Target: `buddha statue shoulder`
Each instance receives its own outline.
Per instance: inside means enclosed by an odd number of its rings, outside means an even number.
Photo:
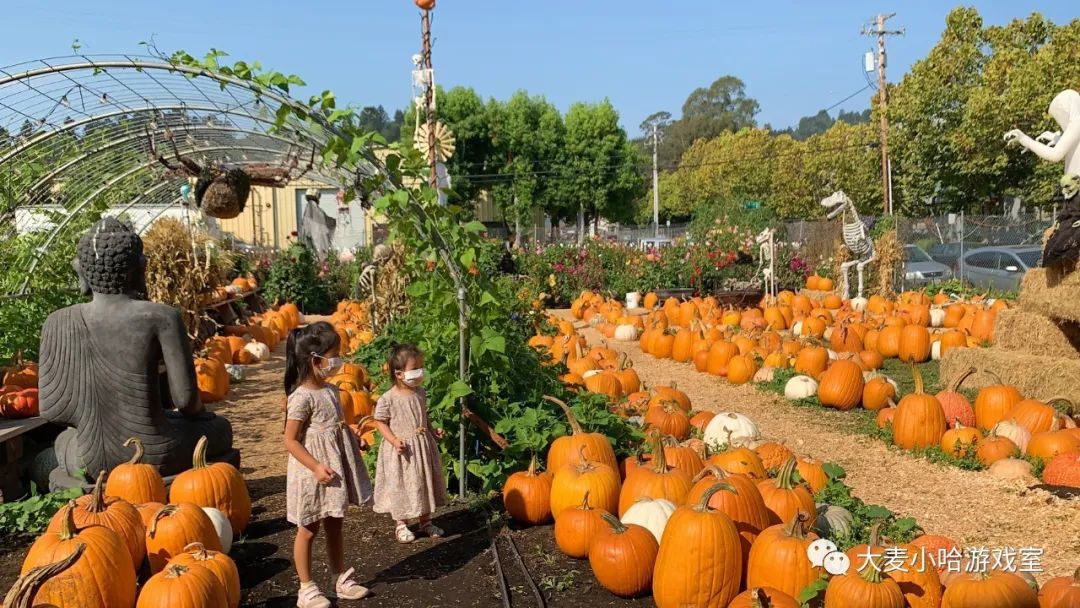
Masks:
[[[131,453],[122,445],[131,436],[141,440],[145,449],[143,462],[157,466],[164,476],[190,468],[192,451],[200,436],[208,436],[208,457],[237,456],[232,451],[232,429],[227,419],[206,411],[200,401],[190,343],[178,310],[173,307],[140,299],[145,290],[145,260],[140,236],[115,218],[104,218],[79,240],[74,264],[83,294],[92,294],[91,301],[57,310],[47,318],[42,331],[39,366],[41,415],[50,421],[69,427],[59,435],[55,447],[58,467],[50,477],[50,486],[60,487],[84,483],[102,470],[109,470],[128,459]],[[163,364],[167,380],[163,383],[159,371]]]

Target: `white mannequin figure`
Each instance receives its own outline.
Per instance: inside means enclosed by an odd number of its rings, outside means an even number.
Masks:
[[[859,216],[852,200],[842,191],[838,191],[821,201],[821,205],[830,210],[826,219],[832,219],[842,214],[842,233],[844,243],[855,259],[842,264],[840,269],[843,279],[842,297],[846,300],[850,298],[850,283],[848,271],[852,266],[856,266],[858,279],[857,297],[862,298],[864,286],[864,269],[875,257],[874,243],[867,233],[866,228]]]
[[[1051,102],[1048,112],[1062,130],[1055,132],[1044,132],[1033,139],[1019,129],[1009,130],[1004,136],[1005,141],[1010,144],[1015,142],[1034,153],[1042,159],[1052,162],[1065,162],[1065,175],[1080,175],[1080,154],[1076,154],[1080,146],[1080,94],[1076,90],[1068,89],[1058,94]]]
[[[760,254],[759,271],[763,276],[763,283],[767,300],[770,303],[774,302],[777,296],[777,292],[775,279],[774,242],[774,236],[775,230],[771,228],[767,228],[756,236],[756,241],[760,246]]]

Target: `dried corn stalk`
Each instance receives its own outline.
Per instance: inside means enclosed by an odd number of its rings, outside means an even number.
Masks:
[[[888,299],[895,295],[894,290],[897,273],[904,265],[904,249],[897,236],[897,231],[889,229],[883,232],[875,241],[875,259],[873,265],[876,282],[876,288],[874,292]]]
[[[403,244],[395,243],[390,246],[390,255],[378,266],[370,300],[370,312],[372,329],[377,334],[395,319],[406,314],[409,308],[409,303],[406,291],[409,284],[409,278],[405,263],[405,249]]]

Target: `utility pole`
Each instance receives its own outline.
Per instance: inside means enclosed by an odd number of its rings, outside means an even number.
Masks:
[[[653,161],[653,210],[654,238],[659,238],[659,221],[658,217],[659,209],[659,193],[658,170],[658,133],[657,124],[654,120],[652,127]]]
[[[878,40],[877,64],[879,84],[878,88],[879,98],[879,135],[881,152],[883,199],[884,214],[892,215],[890,168],[888,150],[887,88],[886,75],[886,60],[885,37],[891,35],[903,35],[905,31],[902,26],[899,30],[885,31],[885,21],[895,16],[895,13],[877,15],[874,29],[870,29],[865,26],[861,29],[864,35],[876,36]]]

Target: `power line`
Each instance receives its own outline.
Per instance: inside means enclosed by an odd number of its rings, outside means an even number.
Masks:
[[[844,103],[858,95],[867,89],[872,88],[872,84],[868,84],[846,97],[830,106],[825,109],[825,112],[828,112]]]

